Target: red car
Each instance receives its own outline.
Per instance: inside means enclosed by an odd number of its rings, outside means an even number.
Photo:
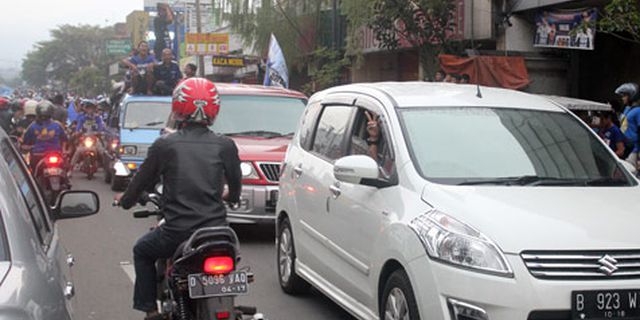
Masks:
[[[305,109],[307,98],[304,94],[296,91],[280,88],[249,85],[216,83],[221,97],[221,111],[211,128],[214,132],[231,137],[236,142],[242,163],[243,183],[240,207],[236,209],[228,209],[228,218],[231,223],[275,223],[275,209],[278,197],[278,184],[281,166],[289,144],[296,130],[299,120]],[[174,128],[173,120],[169,120],[169,128]]]

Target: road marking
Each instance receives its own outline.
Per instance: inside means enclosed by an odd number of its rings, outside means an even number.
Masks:
[[[121,264],[121,267],[123,270],[127,275],[133,284],[134,282],[135,284],[135,270],[133,265],[129,264]]]

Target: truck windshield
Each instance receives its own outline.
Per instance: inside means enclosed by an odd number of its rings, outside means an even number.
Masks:
[[[605,145],[581,123],[567,113],[497,108],[460,107],[456,108],[408,108],[400,111],[408,146],[412,153],[413,161],[424,178],[438,183],[466,185],[595,186],[626,186],[635,184]]]
[[[296,98],[261,96],[237,95],[221,95],[221,107],[220,114],[211,128],[217,133],[226,135],[247,136],[256,136],[270,138],[292,135],[294,133],[300,117],[304,110],[306,101],[302,99]]]
[[[129,102],[126,107],[126,111],[124,119],[124,128],[129,129],[161,129],[165,127],[168,118],[171,112],[171,104],[167,102]]]

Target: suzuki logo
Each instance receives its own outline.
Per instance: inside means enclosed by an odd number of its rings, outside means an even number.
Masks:
[[[618,269],[617,265],[618,261],[612,257],[608,255],[606,255],[597,261],[602,265],[598,270],[602,272],[608,276],[610,276],[615,272],[618,270]]]

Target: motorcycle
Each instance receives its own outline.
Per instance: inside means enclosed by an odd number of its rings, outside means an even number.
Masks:
[[[80,168],[81,172],[86,173],[88,180],[92,180],[95,173],[97,172],[99,160],[98,150],[97,146],[99,137],[96,135],[87,134],[82,136],[80,140],[85,149],[81,157],[82,160]]]
[[[68,183],[64,157],[58,153],[48,153],[36,164],[35,173],[36,180],[42,189],[47,203],[51,205],[54,205],[58,196],[63,190],[67,190],[71,187]]]
[[[238,269],[238,264],[240,260],[239,241],[235,231],[229,227],[205,227],[195,231],[190,238],[180,245],[171,259],[161,260],[156,263],[158,277],[158,297],[161,307],[162,319],[181,320],[242,320],[249,316],[253,320],[264,320],[264,315],[257,313],[256,307],[236,306],[235,301],[236,296],[247,294],[254,277],[248,268]],[[158,217],[158,227],[163,224],[161,199],[157,193],[143,196],[142,205],[153,204],[153,209],[138,210],[132,214],[136,218]]]

